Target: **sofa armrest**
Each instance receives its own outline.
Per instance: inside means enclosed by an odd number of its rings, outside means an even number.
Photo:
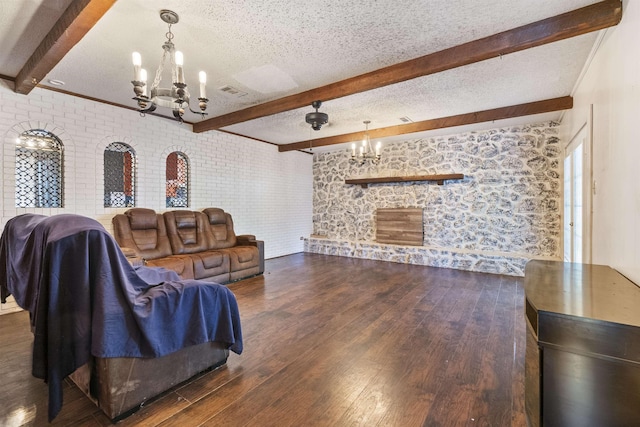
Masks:
[[[136,267],[144,265],[144,261],[142,257],[137,256],[136,252],[132,248],[124,247],[120,247],[121,250],[127,259],[127,260],[132,266]]]
[[[127,258],[134,257],[136,256],[136,252],[131,248],[125,247],[120,247],[120,248],[123,253]]]
[[[256,239],[255,235],[250,235],[247,234],[243,235],[237,235],[236,237],[238,246],[239,245],[250,245],[255,246]]]
[[[255,239],[257,238],[253,235],[237,235],[236,237],[238,246],[257,246],[259,253],[259,274],[263,274],[265,269],[264,256],[264,241]]]

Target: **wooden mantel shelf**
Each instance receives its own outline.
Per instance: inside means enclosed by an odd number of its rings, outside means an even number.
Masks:
[[[427,181],[435,181],[439,185],[443,185],[445,180],[460,180],[464,179],[464,174],[440,174],[438,175],[403,176],[383,177],[372,177],[366,178],[346,179],[345,184],[361,185],[363,188],[367,188],[369,184],[388,183],[404,182]]]

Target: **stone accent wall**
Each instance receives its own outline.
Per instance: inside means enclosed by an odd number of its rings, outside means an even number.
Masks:
[[[325,238],[307,239],[305,247],[307,251],[505,274],[522,275],[525,263],[532,258],[559,259],[561,246],[561,182],[562,152],[556,122],[538,124],[386,144],[383,148],[381,164],[358,166],[350,163],[348,150],[314,154],[313,220],[314,234]],[[424,212],[424,247],[404,247],[396,245],[380,245],[375,243],[375,212],[377,208],[420,207]],[[466,176],[463,181],[446,181],[442,186],[429,182],[373,184],[367,188],[343,183],[346,178],[437,174],[462,173]]]

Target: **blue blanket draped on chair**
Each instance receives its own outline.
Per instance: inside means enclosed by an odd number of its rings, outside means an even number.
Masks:
[[[162,269],[131,266],[111,235],[95,220],[78,215],[64,214],[49,217],[25,213],[8,221],[0,239],[0,295],[3,301],[12,294],[19,306],[30,312],[34,337],[32,374],[47,381],[49,388],[49,420],[53,419],[62,407],[62,379],[89,361],[90,357],[159,357],[192,345],[213,341],[226,343],[229,349],[240,354],[243,347],[238,305],[232,292],[222,285],[192,280],[180,280],[176,273]]]

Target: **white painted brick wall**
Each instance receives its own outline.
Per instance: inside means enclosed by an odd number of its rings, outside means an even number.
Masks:
[[[190,164],[190,210],[200,210],[207,207],[219,207],[232,214],[237,234],[253,234],[265,243],[266,258],[270,258],[303,251],[301,236],[308,236],[312,229],[312,156],[298,152],[279,153],[276,146],[220,132],[193,133],[190,125],[151,116],[141,117],[137,112],[37,88],[27,96],[15,94],[4,80],[0,80],[0,137],[3,145],[0,155],[2,184],[0,198],[0,228],[12,217],[25,213],[52,215],[62,213],[75,213],[95,218],[112,232],[111,218],[125,208],[103,208],[103,153],[106,146],[113,141],[125,142],[135,150],[138,163],[136,193],[136,205],[165,212],[164,181],[166,154],[176,150],[187,154]],[[64,209],[21,209],[15,207],[15,139],[21,131],[30,128],[43,128],[56,134],[64,145]],[[17,309],[14,302],[0,305],[0,314]]]

